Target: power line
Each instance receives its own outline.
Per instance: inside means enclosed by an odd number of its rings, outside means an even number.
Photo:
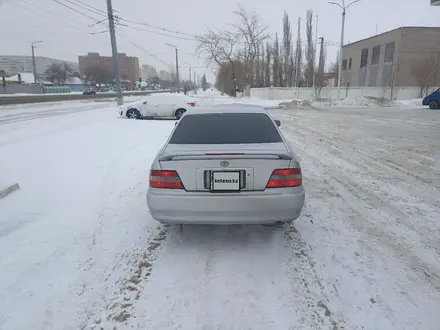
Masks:
[[[82,2],[78,1],[74,2],[71,0],[64,0],[67,2],[78,7],[89,11],[99,15],[107,16],[107,15],[104,11],[100,10],[88,5],[83,5]]]
[[[106,18],[103,19],[95,22],[95,23],[88,25],[88,27],[92,28],[96,25],[100,24],[108,20],[107,16]]]
[[[124,21],[126,22],[140,25],[145,26],[159,30],[166,32],[182,35],[188,36],[194,38],[197,36],[195,35],[194,35],[177,31],[173,31],[165,28],[153,25],[143,22],[136,21],[130,20],[125,19],[121,17],[114,17],[122,21]]]
[[[116,31],[116,33],[133,45],[139,49],[143,51],[149,55],[150,56],[154,58],[164,64],[168,66],[171,66],[171,64],[167,63],[156,56],[148,51],[126,36],[120,32],[118,31]]]
[[[76,2],[81,4],[94,10],[101,12],[105,15],[107,15],[107,12],[106,11],[92,6],[80,0],[76,0]],[[113,9],[114,12],[118,12],[118,11]]]
[[[70,9],[71,10],[76,12],[94,21],[96,21],[96,18],[95,18],[76,9],[66,4],[61,2],[58,0],[51,0],[65,7]]]
[[[107,33],[110,31],[108,30],[104,30],[99,32],[89,33],[92,35],[102,34]]]
[[[139,31],[141,31],[154,34],[165,36],[172,38],[180,39],[185,40],[192,41],[197,39],[192,38],[188,38],[184,37],[176,36],[163,33],[144,29],[131,26],[119,23],[116,23],[116,25],[133,29]]]
[[[55,18],[54,17],[43,14],[30,8],[28,8],[17,3],[11,3],[11,4],[19,7],[33,13],[38,15],[52,20],[67,27],[69,27],[77,30],[83,33],[89,34],[89,32],[84,31],[73,25],[66,23]],[[31,4],[30,2],[29,4]]]

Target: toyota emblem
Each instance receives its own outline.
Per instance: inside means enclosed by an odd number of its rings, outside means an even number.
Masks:
[[[223,161],[219,164],[223,167],[227,167],[231,164],[227,161]]]

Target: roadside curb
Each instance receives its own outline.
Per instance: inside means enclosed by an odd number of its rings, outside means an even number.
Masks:
[[[20,187],[18,183],[13,184],[5,188],[0,190],[0,199],[4,198],[9,195],[21,188]]]

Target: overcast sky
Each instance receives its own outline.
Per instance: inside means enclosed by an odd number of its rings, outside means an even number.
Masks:
[[[152,26],[180,32],[180,38],[160,34],[177,35],[134,23],[127,23],[130,27],[117,26],[117,30],[121,33],[117,37],[118,51],[139,57],[141,64],[152,64],[158,69],[168,69],[167,65],[175,64],[174,50],[164,43],[175,44],[180,50],[180,65],[184,79],[188,78],[188,62],[200,74],[204,73],[204,61],[195,56],[196,43],[192,36],[203,33],[209,28],[226,29],[234,20],[233,12],[240,3],[244,8],[255,11],[268,26],[271,33],[282,33],[282,20],[284,9],[289,13],[294,36],[296,36],[296,22],[299,16],[304,18],[307,9],[312,9],[315,15],[319,15],[318,35],[333,43],[340,43],[341,11],[339,7],[329,4],[324,0],[157,0],[113,0],[113,6],[119,17],[128,20],[146,23]],[[88,8],[76,0],[0,0],[0,55],[30,55],[32,42],[40,40],[45,41],[38,45],[36,51],[38,55],[70,60],[77,62],[79,55],[89,52],[98,52],[103,55],[111,55],[111,50],[108,32],[94,35],[89,34],[106,31],[105,25],[95,23],[106,19],[102,11],[106,11],[106,0],[82,0],[80,1],[101,11],[94,12],[77,6]],[[402,26],[440,26],[440,7],[431,7],[428,0],[363,0],[348,9],[347,14],[345,43],[352,42],[375,34],[377,24],[379,33]],[[338,47],[328,45],[328,62],[333,61]],[[85,16],[66,7],[57,2],[70,6],[90,17]],[[213,76],[210,72],[207,77],[212,80]],[[132,43],[121,36],[121,34],[130,39]],[[140,31],[133,28],[145,29],[147,31]],[[302,32],[305,28],[303,23]]]

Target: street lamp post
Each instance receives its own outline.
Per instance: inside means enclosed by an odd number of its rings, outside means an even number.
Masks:
[[[342,14],[341,35],[340,50],[339,54],[338,75],[338,100],[340,100],[341,75],[342,73],[342,61],[343,63],[342,55],[342,51],[344,43],[344,37],[345,23],[346,11],[349,7],[355,3],[356,3],[362,0],[355,0],[351,2],[347,5],[345,4],[345,0],[342,0],[342,6],[340,3],[334,2],[329,2],[329,4],[331,4],[336,5],[342,9]]]
[[[189,79],[190,83],[192,83],[191,70],[191,64],[187,63],[189,62],[183,62],[188,65],[189,69]]]
[[[165,43],[165,45],[176,48],[175,49],[176,59],[176,76],[177,93],[180,93],[180,89],[179,74],[178,56],[178,50],[177,46],[176,46],[172,44]]]
[[[36,64],[35,53],[34,48],[35,50],[35,44],[41,43],[44,41],[36,41],[31,44],[32,54],[33,73],[34,77],[34,83],[37,83],[37,79]]]

